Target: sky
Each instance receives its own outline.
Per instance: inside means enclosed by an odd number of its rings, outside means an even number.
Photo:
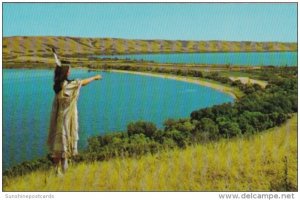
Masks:
[[[134,39],[159,39],[182,40],[217,40],[240,41],[268,41],[297,42],[297,3],[291,3],[59,3],[58,3],[3,3],[3,36],[62,36],[85,37],[104,37]]]

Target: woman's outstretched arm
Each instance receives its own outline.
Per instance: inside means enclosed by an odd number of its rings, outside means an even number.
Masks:
[[[82,86],[88,85],[90,83],[95,80],[99,80],[103,78],[99,75],[97,75],[86,79],[81,80],[82,84]]]

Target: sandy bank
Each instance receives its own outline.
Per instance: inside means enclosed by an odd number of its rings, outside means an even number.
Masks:
[[[198,79],[191,77],[182,77],[174,75],[165,74],[161,74],[144,72],[129,71],[121,70],[108,70],[111,72],[123,73],[141,75],[146,76],[150,76],[154,77],[171,79],[181,81],[187,82],[200,85],[203,86],[209,87],[211,88],[227,94],[231,96],[235,99],[237,99],[238,98],[234,89],[230,87],[215,83],[210,82],[196,78]]]

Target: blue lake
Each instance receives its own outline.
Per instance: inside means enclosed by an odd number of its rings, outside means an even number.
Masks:
[[[113,58],[135,60],[141,60],[152,61],[160,63],[179,63],[202,64],[226,64],[248,66],[266,66],[270,65],[277,66],[297,66],[297,52],[243,52],[239,53],[181,53],[159,54],[140,54],[124,55],[102,56],[97,57],[104,58]]]
[[[77,78],[82,79],[99,73],[103,76],[103,80],[94,82],[86,86],[81,89],[78,103],[79,117],[79,131],[80,139],[79,148],[82,149],[86,146],[88,137],[92,135],[103,134],[110,132],[126,130],[127,124],[132,121],[145,120],[155,123],[158,127],[162,127],[163,122],[168,118],[182,118],[189,117],[190,113],[197,109],[227,102],[233,102],[233,98],[228,95],[212,89],[194,84],[175,80],[128,74],[104,72],[89,72],[85,70],[77,70],[73,69],[71,73],[71,78]],[[3,69],[3,165],[4,169],[25,160],[29,160],[45,156],[47,152],[46,143],[51,107],[54,96],[52,88],[53,82],[53,70],[5,69]]]

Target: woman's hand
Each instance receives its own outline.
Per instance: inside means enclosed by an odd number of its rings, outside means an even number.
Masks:
[[[103,78],[102,77],[101,75],[98,75],[94,76],[94,78],[95,80],[99,80]]]
[[[85,79],[82,80],[82,86],[88,85],[90,83],[95,80],[99,80],[103,78],[102,77],[101,75],[98,75]]]

